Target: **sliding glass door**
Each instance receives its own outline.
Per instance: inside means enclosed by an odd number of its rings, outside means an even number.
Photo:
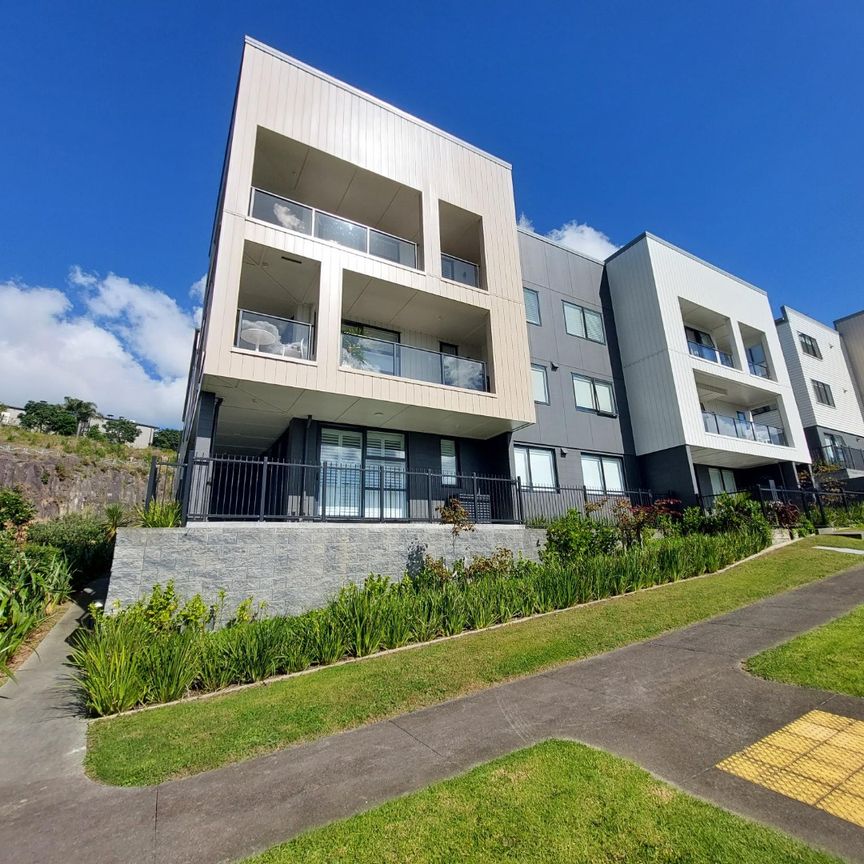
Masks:
[[[408,518],[405,435],[401,433],[323,428],[321,434],[320,460],[322,465],[328,464],[322,480],[321,494],[323,510],[326,517],[339,519],[382,518],[392,520]]]

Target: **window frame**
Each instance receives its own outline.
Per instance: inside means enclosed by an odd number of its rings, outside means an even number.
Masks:
[[[617,455],[587,452],[580,452],[580,468],[582,471],[583,487],[588,493],[597,492],[607,495],[622,495],[627,493],[627,477],[625,467],[625,463],[623,457]],[[586,459],[595,460],[599,463],[600,475],[602,480],[603,488],[599,489],[588,488],[585,482],[584,461]],[[608,489],[604,460],[614,461],[617,462],[620,468],[620,474],[622,481],[622,489],[619,491]]]
[[[557,462],[554,448],[530,445],[531,444],[513,444],[514,456],[514,464],[516,460],[516,451],[524,451],[526,455],[526,466],[528,474],[527,484],[523,483],[521,487],[523,490],[555,493],[559,493],[559,480],[557,470]],[[535,486],[532,477],[530,455],[532,451],[543,452],[541,453],[548,454],[551,460],[552,478],[553,486]],[[513,471],[520,480],[518,470]]]
[[[532,372],[542,372],[543,382],[543,388],[545,395],[545,400],[538,400],[534,391],[534,378],[532,373],[532,397],[534,397],[534,403],[537,404],[549,405],[550,403],[547,368],[541,364],[531,362],[530,367]]]
[[[832,388],[829,384],[811,378],[811,382],[816,402],[822,406],[836,408],[836,404],[834,400]],[[827,396],[827,400],[819,397],[821,395]]]
[[[816,339],[808,334],[798,331],[798,338],[801,349],[804,354],[815,359],[822,360],[823,356]]]
[[[605,345],[607,342],[605,328],[605,317],[602,311],[586,307],[568,300],[562,300],[562,304],[565,328],[565,332],[569,335],[599,344]],[[599,317],[602,336],[600,340],[592,338],[589,334],[587,323],[586,312]],[[568,329],[567,318],[567,307],[577,311],[581,320],[583,333],[575,333]]]
[[[540,294],[537,290],[523,285],[523,303],[525,310],[526,322],[535,326],[542,326],[542,315],[540,303]],[[525,292],[533,294],[536,299],[537,321],[532,321],[528,314],[529,307],[525,300]]]
[[[440,437],[439,442],[440,470],[440,478],[441,486],[451,487],[455,486],[459,486],[459,449],[455,438],[450,438]],[[445,456],[443,449],[445,441],[453,444],[453,473],[445,472],[444,463]]]
[[[594,413],[599,416],[610,417],[615,417],[619,416],[617,404],[617,399],[615,391],[614,382],[609,380],[596,378],[578,373],[573,372],[571,375],[571,382],[575,384],[576,378],[589,383],[591,388],[593,407],[580,406],[576,398],[575,386],[573,392],[574,400],[577,410]],[[597,384],[608,386],[611,396],[612,408],[611,412],[599,408],[597,393]]]

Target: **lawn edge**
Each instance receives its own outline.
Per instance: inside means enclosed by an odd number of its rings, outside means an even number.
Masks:
[[[421,642],[415,642],[395,648],[381,650],[362,657],[348,657],[330,664],[312,666],[300,671],[267,678],[260,681],[234,685],[215,691],[185,696],[177,700],[134,708],[126,711],[100,717],[88,718],[88,726],[141,713],[228,695],[257,687],[264,687],[284,681],[347,665],[359,663],[394,654],[414,650],[522,624],[532,621],[610,602],[679,584],[691,582],[717,576],[732,569],[796,543],[805,538],[793,538],[770,546],[718,570],[683,579],[663,583],[563,608],[516,618],[484,628],[464,630],[459,633]]]

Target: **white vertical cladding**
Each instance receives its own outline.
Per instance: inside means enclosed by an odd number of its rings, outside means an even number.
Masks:
[[[788,307],[782,307],[783,317],[776,325],[792,381],[792,385],[804,426],[820,426],[858,436],[864,436],[864,420],[853,377],[844,348],[844,339],[837,330]],[[828,385],[831,389],[835,407],[824,405],[816,400],[813,385],[814,380]],[[808,355],[803,351],[799,337],[801,333],[813,337],[819,348],[821,359]]]
[[[805,439],[766,294],[652,235],[645,235],[612,257],[606,264],[621,347],[623,365],[638,455],[685,444],[768,459],[809,462]],[[735,438],[708,434],[705,429],[693,370],[716,378],[718,386],[729,385],[752,387],[771,393],[783,418],[788,448]],[[681,298],[730,319],[735,349],[742,369],[732,369],[691,356],[688,349],[681,310]],[[757,378],[749,374],[740,327],[741,323],[763,333],[776,381]]]
[[[211,315],[219,317],[219,325],[208,328],[205,373],[231,378],[252,376],[253,380],[300,386],[335,393],[372,397],[373,377],[353,375],[339,368],[342,270],[349,269],[488,310],[491,356],[487,358],[494,393],[478,394],[421,382],[387,382],[375,390],[405,403],[500,418],[518,426],[535,420],[529,373],[529,354],[524,318],[510,166],[402,112],[252,40],[246,40],[227,166]],[[247,219],[257,132],[259,125],[421,192],[423,222],[422,271],[411,271],[310,238],[294,236]],[[244,240],[260,238],[263,231],[266,244],[321,261],[316,364],[284,363],[267,358],[240,358],[231,351]],[[484,291],[441,279],[438,199],[483,217]]]
[[[607,262],[606,266],[637,456],[682,445],[686,441],[679,407],[681,396],[676,390],[669,349],[669,336],[662,313],[648,246],[646,242],[636,242]]]
[[[835,327],[842,337],[848,367],[852,375],[852,379],[856,386],[861,411],[864,415],[864,309],[862,311],[835,321]]]

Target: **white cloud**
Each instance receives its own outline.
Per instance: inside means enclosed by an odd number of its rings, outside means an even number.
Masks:
[[[550,230],[545,236],[552,240],[596,259],[603,261],[620,248],[603,232],[585,223],[580,223],[574,220],[564,223],[561,227]],[[535,230],[532,222],[524,213],[519,216],[518,224],[520,228],[531,231]]]
[[[203,300],[206,287],[207,273],[205,272],[200,278],[193,283],[189,290],[189,294],[192,299],[201,304]]]
[[[73,267],[68,278],[72,287],[78,289],[83,312],[75,311],[72,298],[64,291],[9,281],[0,284],[0,397],[5,403],[20,405],[29,399],[60,401],[66,394],[96,402],[101,411],[159,425],[179,425],[193,337],[195,311],[184,310],[166,293],[113,274],[103,277]]]

